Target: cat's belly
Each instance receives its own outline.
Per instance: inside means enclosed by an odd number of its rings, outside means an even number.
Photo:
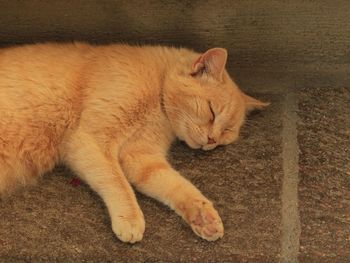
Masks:
[[[0,109],[0,195],[10,193],[19,186],[29,184],[36,181],[39,176],[52,169],[56,165],[60,158],[58,149],[69,125],[66,120],[56,117],[63,117],[58,112],[54,118],[47,116],[47,118],[35,118],[35,114],[25,117],[17,113],[13,114],[5,113]]]
[[[14,176],[20,171],[28,176],[37,176],[52,169],[59,160],[59,146],[68,130],[72,128],[77,119],[69,108],[69,105],[59,105],[54,103],[48,104],[31,105],[25,104],[21,106],[12,107],[12,111],[11,109],[0,106],[0,168],[6,166],[8,173]]]

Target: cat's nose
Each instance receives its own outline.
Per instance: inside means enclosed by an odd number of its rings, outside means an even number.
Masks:
[[[212,138],[208,137],[208,141],[207,144],[214,144],[217,142]]]

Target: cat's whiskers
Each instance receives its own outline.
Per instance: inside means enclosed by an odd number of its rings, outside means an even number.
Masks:
[[[168,113],[169,111],[167,110],[171,110],[171,113],[176,114],[177,114],[178,117],[186,117],[190,122],[194,123],[193,119],[191,115],[185,111],[183,111],[176,107],[169,106],[165,106],[165,110],[166,109]]]

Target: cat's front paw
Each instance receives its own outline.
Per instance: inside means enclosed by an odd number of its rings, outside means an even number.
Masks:
[[[144,219],[143,214],[140,215],[134,218],[127,218],[123,216],[118,216],[112,220],[112,228],[117,237],[123,242],[134,243],[138,241],[142,240],[145,229],[145,223]]]
[[[188,203],[182,207],[182,212],[185,219],[190,225],[192,229],[197,235],[206,240],[210,241],[214,241],[222,237],[224,233],[224,229],[222,221],[218,213],[210,202],[206,200],[195,200],[192,202]]]

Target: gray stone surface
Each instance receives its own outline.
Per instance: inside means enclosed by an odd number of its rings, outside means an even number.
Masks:
[[[299,111],[300,118],[299,131],[299,142],[301,146],[300,162],[299,166],[301,179],[299,188],[300,202],[300,211],[302,226],[300,256],[301,262],[350,262],[350,91],[349,87],[338,88],[323,86],[324,87],[301,88],[298,93],[300,98]]]

